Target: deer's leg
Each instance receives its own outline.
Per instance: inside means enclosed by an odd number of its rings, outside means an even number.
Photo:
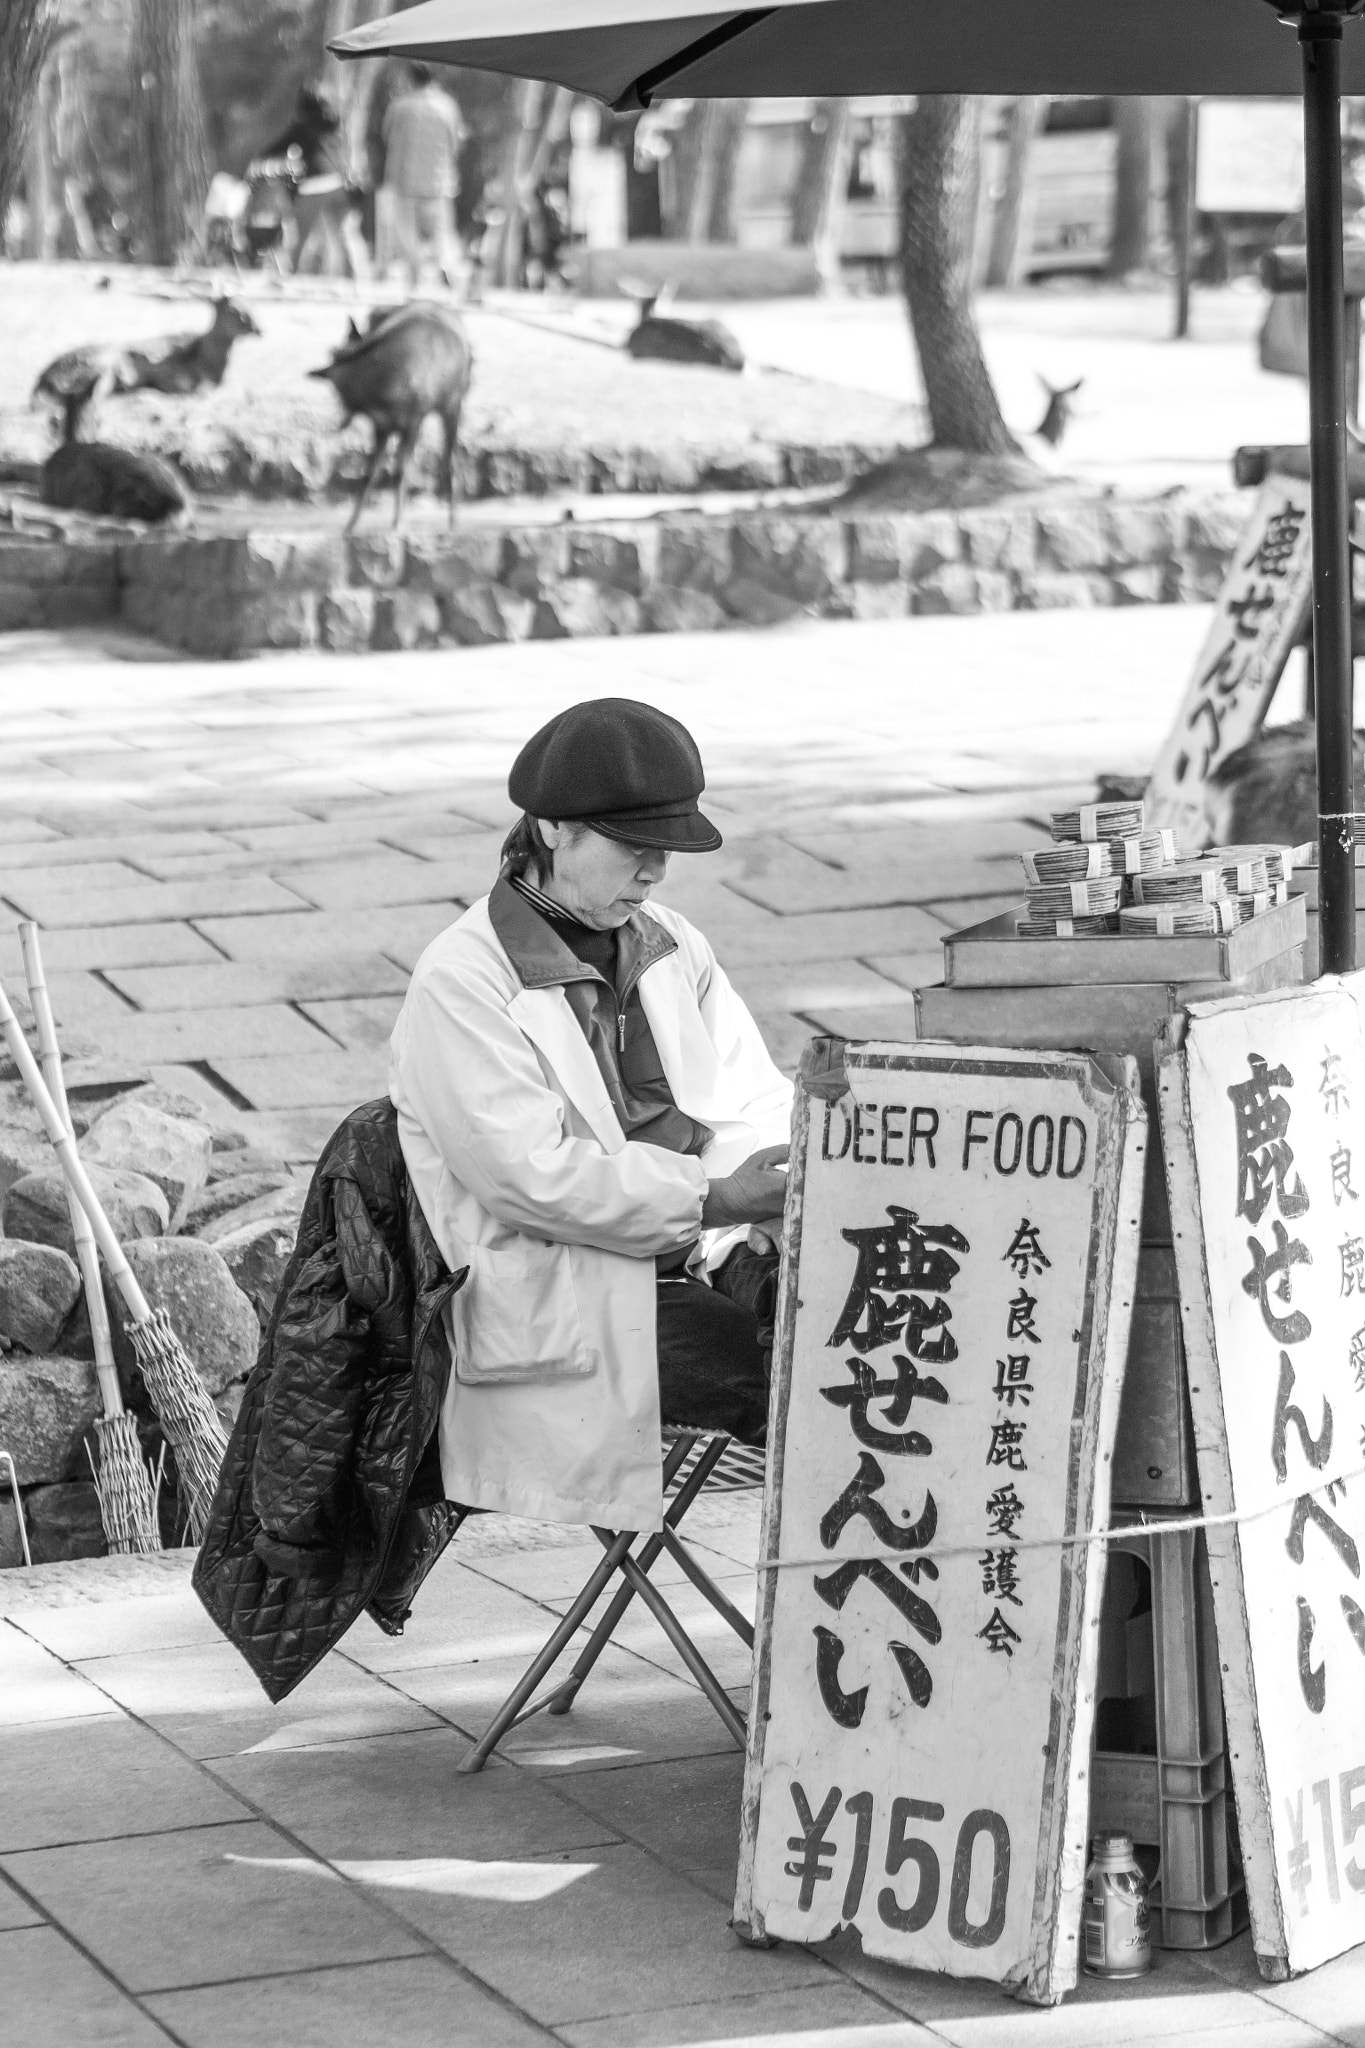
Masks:
[[[374,426],[374,444],[366,474],[352,512],[345,529],[347,533],[354,531],[367,498],[373,486],[390,439],[390,431],[381,429],[376,422]]]
[[[453,529],[455,524],[458,477],[458,440],[462,406],[458,404],[443,417],[445,436],[445,462],[444,475],[449,527]]]
[[[401,527],[406,494],[408,467],[419,435],[422,422],[420,420],[415,424],[401,430],[398,445],[395,484],[394,531]]]

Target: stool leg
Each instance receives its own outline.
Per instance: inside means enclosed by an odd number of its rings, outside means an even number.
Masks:
[[[565,1681],[548,1703],[549,1714],[557,1717],[566,1714],[634,1597],[634,1590],[628,1582],[618,1590]],[[665,1528],[680,1521],[726,1447],[723,1439],[708,1446],[679,1490],[679,1494],[665,1516]],[[649,1536],[636,1560],[641,1570],[647,1572],[658,1558],[666,1539],[662,1532]],[[665,1488],[697,1440],[693,1438],[675,1442],[664,1470]]]
[[[696,1587],[727,1622],[739,1638],[752,1650],[754,1646],[754,1631],[752,1625],[729,1600],[690,1554],[671,1528],[666,1527],[662,1534],[662,1540],[669,1552]]]
[[[611,1536],[606,1545],[607,1552],[547,1642],[459,1767],[461,1774],[481,1770],[491,1752],[518,1717],[522,1708],[550,1669],[628,1553],[637,1532],[627,1531]]]
[[[741,1749],[746,1746],[747,1733],[745,1725],[719,1682],[662,1596],[631,1557],[621,1559],[620,1569],[650,1610],[712,1705],[721,1721]]]

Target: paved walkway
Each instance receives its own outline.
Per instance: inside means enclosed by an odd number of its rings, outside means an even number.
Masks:
[[[828,2048],[1092,2048],[1182,2040],[1190,2048],[1365,2048],[1365,1951],[1287,1987],[1259,1985],[1246,1938],[1208,1956],[1160,1954],[1148,1981],[1083,1988],[1053,2014],[1026,2013],[992,1991],[869,1963],[848,1942],[754,1953],[726,1930],[737,1842],[740,1759],[648,1619],[633,1615],[567,1721],[533,1720],[482,1777],[456,1775],[467,1742],[598,1555],[577,1534],[488,1519],[463,1534],[431,1579],[401,1640],[361,1623],[282,1707],[273,1709],[190,1596],[180,1555],[0,1573],[0,2037],[24,2048],[272,2048],[465,2048],[673,2048],[702,2041]],[[913,985],[938,975],[940,935],[1012,895],[1017,850],[1055,799],[1088,789],[1097,767],[1139,768],[1151,758],[1203,626],[1200,613],[1174,610],[803,628],[775,633],[199,667],[115,640],[0,642],[6,715],[0,749],[0,973],[17,986],[16,915],[39,917],[60,1014],[109,1062],[142,1062],[304,1163],[342,1109],[383,1085],[383,1043],[408,970],[426,940],[490,880],[507,811],[501,780],[517,743],[570,697],[612,692],[644,696],[685,718],[700,738],[727,844],[721,856],[676,863],[667,893],[707,928],[788,1064],[811,1027],[909,1033]],[[741,1603],[752,1597],[758,1494],[708,1494],[690,1519],[711,1568]],[[686,1586],[678,1605],[741,1703],[748,1660]],[[496,1861],[521,1901],[490,1898]]]
[[[942,932],[990,913],[1017,895],[1017,849],[1034,841],[1048,806],[1089,790],[1097,766],[1136,769],[1150,761],[1205,625],[1202,609],[1162,609],[802,627],[766,633],[591,641],[352,659],[292,656],[242,666],[188,663],[114,636],[75,642],[13,634],[0,644],[6,713],[0,751],[0,974],[18,975],[17,916],[39,920],[58,1017],[115,1062],[147,1064],[265,1142],[307,1162],[345,1109],[383,1087],[387,1040],[408,973],[428,940],[491,884],[510,812],[504,776],[519,743],[570,699],[613,692],[646,698],[687,721],[708,763],[710,807],[728,840],[719,855],[675,858],[663,895],[708,931],[786,1065],[812,1029],[913,1032],[912,988],[940,976]]]

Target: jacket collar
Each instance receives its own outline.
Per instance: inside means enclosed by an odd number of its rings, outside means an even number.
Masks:
[[[496,935],[525,989],[539,989],[574,982],[606,979],[574,954],[548,919],[540,915],[514,887],[505,872],[500,874],[488,898],[488,915]],[[673,936],[643,911],[638,911],[618,931],[618,957],[623,985],[632,985],[648,966],[678,950]]]

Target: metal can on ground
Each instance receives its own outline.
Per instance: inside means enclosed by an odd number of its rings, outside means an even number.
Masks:
[[[1151,1954],[1147,1889],[1129,1835],[1112,1831],[1095,1837],[1093,1857],[1086,1873],[1082,1925],[1085,1972],[1111,1978],[1136,1978],[1151,1968]]]

